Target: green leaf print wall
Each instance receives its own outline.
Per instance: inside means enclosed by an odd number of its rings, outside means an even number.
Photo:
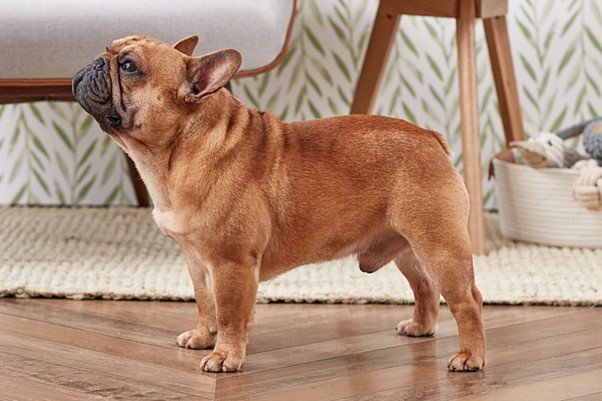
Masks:
[[[59,204],[132,204],[135,198],[122,154],[89,116],[75,103],[41,102],[37,103],[0,106],[0,203]],[[509,26],[525,126],[528,135],[544,130],[551,131],[602,114],[602,2],[595,0],[510,0]],[[348,113],[377,5],[376,0],[300,0],[294,32],[288,53],[278,68],[257,77],[241,79],[233,83],[233,90],[248,106],[268,110],[289,121],[318,118]],[[456,65],[455,26],[454,20],[403,16],[374,112],[399,117],[444,133],[454,151],[453,162],[462,170]],[[477,30],[477,60],[483,170],[493,155],[504,146],[504,139],[481,23]],[[484,178],[486,206],[496,207],[492,184]]]

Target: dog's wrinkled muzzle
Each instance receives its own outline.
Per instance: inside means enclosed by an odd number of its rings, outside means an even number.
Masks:
[[[103,129],[107,132],[120,126],[122,119],[112,106],[111,79],[109,68],[109,58],[105,56],[100,56],[76,73],[72,82],[72,91],[75,98],[80,105],[97,120]]]

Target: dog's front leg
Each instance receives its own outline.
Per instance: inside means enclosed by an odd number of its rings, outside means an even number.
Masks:
[[[258,266],[254,264],[234,263],[225,261],[210,267],[211,276],[216,304],[218,331],[217,341],[213,351],[201,361],[201,369],[208,372],[233,372],[240,369],[245,356],[249,329],[253,318],[255,302],[258,284]]]
[[[214,299],[210,275],[207,266],[192,253],[187,251],[186,258],[190,274],[193,284],[198,311],[198,319],[196,328],[182,333],[177,338],[177,344],[181,347],[193,349],[205,349],[214,346],[217,332],[217,324]]]

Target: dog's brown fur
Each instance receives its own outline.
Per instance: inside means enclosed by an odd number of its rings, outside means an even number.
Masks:
[[[357,115],[286,124],[270,113],[248,109],[223,87],[241,65],[237,51],[227,50],[199,58],[190,57],[197,37],[186,38],[173,47],[145,36],[116,40],[101,57],[109,59],[113,106],[123,117],[122,127],[107,129],[110,135],[134,160],[154,202],[153,216],[163,233],[175,239],[184,249],[194,285],[199,314],[197,327],[178,336],[178,346],[197,349],[215,347],[200,365],[206,372],[239,371],[244,358],[258,283],[302,264],[321,262],[356,253],[361,271],[374,272],[393,259],[412,286],[416,301],[414,317],[397,325],[398,334],[413,336],[431,335],[435,332],[440,293],[444,297],[458,323],[461,350],[447,363],[450,370],[478,370],[485,365],[485,342],[481,314],[481,296],[474,283],[472,257],[467,228],[469,206],[463,182],[449,159],[449,150],[442,136],[399,119]],[[133,58],[144,75],[129,78],[118,72],[118,58],[126,53]]]

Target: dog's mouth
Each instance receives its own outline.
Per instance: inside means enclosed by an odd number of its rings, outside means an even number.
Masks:
[[[105,55],[101,55],[88,65],[84,67],[75,74],[72,83],[72,92],[77,102],[81,105],[83,109],[94,117],[105,132],[114,133],[123,129],[123,116],[114,105],[114,99],[113,80],[111,76],[110,67],[111,59]]]

